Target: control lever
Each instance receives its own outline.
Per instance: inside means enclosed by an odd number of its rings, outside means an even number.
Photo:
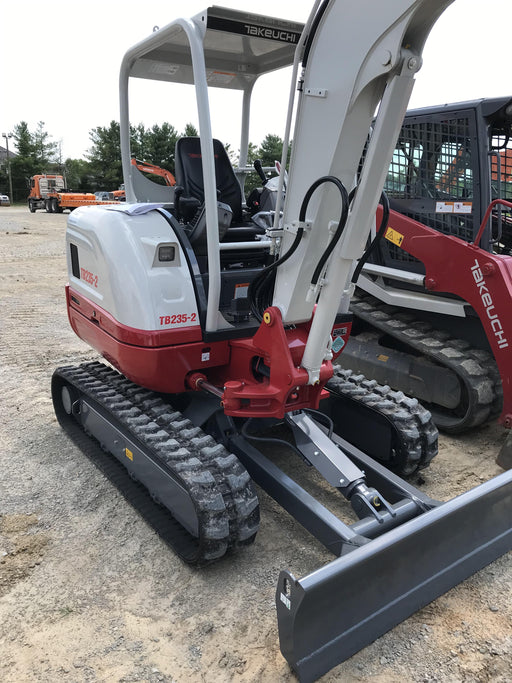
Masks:
[[[268,179],[263,170],[262,164],[260,160],[258,159],[254,161],[254,168],[260,177],[262,181],[263,185],[265,185],[268,181]]]

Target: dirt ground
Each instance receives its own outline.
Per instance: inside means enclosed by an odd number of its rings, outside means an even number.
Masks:
[[[64,238],[67,215],[31,213],[24,207],[0,207],[0,290],[2,313],[0,324],[1,427],[0,474],[0,680],[6,683],[41,681],[256,682],[270,683],[295,680],[279,651],[274,596],[279,569],[287,568],[300,577],[329,560],[331,556],[267,496],[260,492],[262,523],[256,542],[238,555],[202,570],[191,569],[180,561],[66,437],[54,418],[49,389],[51,373],[56,366],[96,358],[95,353],[73,335],[67,321],[63,288],[66,281]],[[321,681],[466,681],[512,681],[512,557],[510,553],[454,589],[324,676]],[[505,435],[502,429],[493,424],[463,438],[440,438],[440,453],[423,476],[422,489],[435,498],[448,499],[501,472],[494,460]]]

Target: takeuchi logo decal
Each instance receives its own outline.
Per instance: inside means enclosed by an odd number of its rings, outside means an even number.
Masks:
[[[290,43],[296,45],[299,41],[301,34],[300,30],[295,32],[294,27],[299,25],[288,26],[289,21],[284,24],[280,22],[272,23],[263,26],[250,20],[252,15],[247,15],[247,21],[238,21],[220,16],[215,16],[215,8],[211,8],[212,14],[208,13],[207,27],[211,30],[221,31],[227,34],[236,34],[253,37],[261,39]]]
[[[509,346],[501,322],[493,304],[493,300],[485,281],[482,269],[477,259],[475,259],[475,263],[471,268],[472,274],[474,279],[488,318],[500,349],[504,349]]]
[[[283,42],[296,43],[298,38],[299,34],[278,29],[268,28],[260,26],[248,24],[244,24],[247,34],[248,35],[266,39],[282,41]]]

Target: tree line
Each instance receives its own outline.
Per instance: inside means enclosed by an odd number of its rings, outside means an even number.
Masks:
[[[12,134],[15,150],[9,149],[17,156],[10,156],[10,164],[13,193],[12,201],[20,202],[25,200],[28,194],[28,181],[31,176],[44,173],[64,175],[67,190],[96,192],[102,190],[112,191],[119,188],[123,181],[121,159],[119,122],[113,121],[106,127],[99,126],[89,132],[91,146],[84,158],[63,160],[60,143],[53,141],[43,122],[38,123],[35,130],[31,131],[24,120],[14,127]],[[174,157],[176,141],[179,137],[199,135],[193,124],[187,124],[182,134],[169,123],[165,122],[161,125],[156,124],[149,128],[140,123],[130,129],[132,155],[139,160],[152,163],[174,173]],[[249,143],[248,163],[252,164],[258,158],[264,166],[273,165],[275,160],[281,159],[283,141],[278,135],[268,134],[259,146]],[[8,167],[6,161],[0,165],[0,192],[9,194]],[[255,173],[246,184],[246,189],[250,190],[260,182]],[[235,152],[226,144],[228,153],[233,163],[237,161]]]

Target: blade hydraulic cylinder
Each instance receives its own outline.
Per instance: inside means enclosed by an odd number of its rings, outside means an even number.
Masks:
[[[286,414],[286,420],[292,428],[297,447],[303,454],[309,463],[315,467],[330,484],[338,489],[351,503],[358,517],[365,518],[370,512],[380,524],[385,523],[387,517],[396,518],[396,512],[376,489],[366,485],[365,473],[353,463],[338,445],[333,442],[330,438],[314,421],[311,417],[302,411]]]

